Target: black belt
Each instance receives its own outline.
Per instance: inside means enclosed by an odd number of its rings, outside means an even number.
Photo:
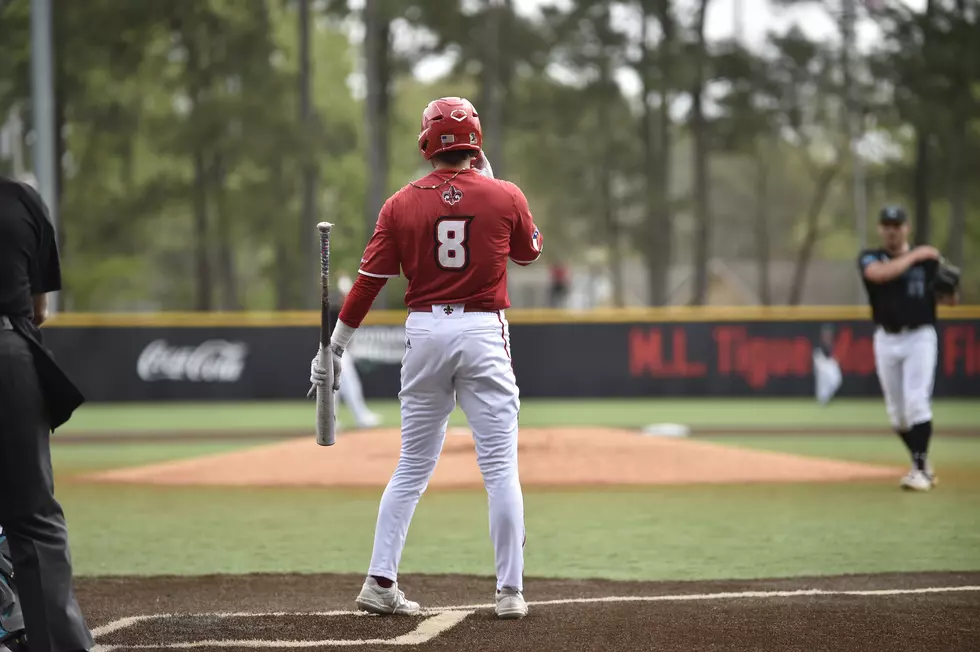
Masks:
[[[903,332],[915,330],[925,326],[929,324],[915,324],[913,325],[896,326],[884,325],[881,326],[882,330],[889,334],[899,334]]]
[[[462,308],[465,313],[488,313],[499,314],[500,311],[496,309],[490,309],[473,305],[450,304],[446,304],[446,306],[453,309]],[[432,306],[424,308],[416,308],[408,307],[408,313],[432,313]],[[451,314],[453,310],[449,310],[447,314]]]

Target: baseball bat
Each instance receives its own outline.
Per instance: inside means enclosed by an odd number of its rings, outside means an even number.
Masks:
[[[332,224],[320,221],[317,226],[320,241],[321,285],[320,354],[321,364],[327,373],[327,380],[323,386],[314,385],[307,396],[311,396],[315,389],[316,397],[316,442],[322,446],[331,446],[335,444],[335,406],[333,384],[333,366],[332,355],[329,350],[329,345],[331,336],[329,318],[329,249]]]

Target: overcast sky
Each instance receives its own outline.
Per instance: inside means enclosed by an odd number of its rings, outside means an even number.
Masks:
[[[711,0],[706,21],[706,30],[709,40],[724,40],[732,37],[741,28],[743,42],[752,49],[758,49],[764,43],[766,34],[771,30],[784,31],[796,23],[811,38],[836,42],[838,36],[833,17],[822,6],[824,2],[816,2],[793,8],[777,8],[771,0]],[[416,76],[426,82],[444,75],[452,65],[452,57],[431,57],[415,69]],[[866,49],[878,39],[880,34],[873,20],[865,17],[858,21],[856,32],[859,49]],[[548,5],[564,6],[568,0],[513,0],[515,10],[522,15],[531,16],[539,15],[540,7]],[[624,70],[616,77],[626,94],[635,95],[638,91],[639,83],[633,72]],[[615,12],[612,19],[622,31],[640,30],[635,20],[628,12]],[[394,34],[396,49],[411,48],[416,37],[403,30],[399,30],[396,23]],[[698,0],[677,0],[678,13],[686,23],[694,13]],[[923,11],[927,0],[855,0],[861,5],[870,2],[902,3],[919,11]],[[350,21],[348,27],[352,42],[359,42],[363,36],[363,28],[358,22]],[[355,95],[363,95],[363,79],[356,73],[348,83]],[[352,10],[363,7],[363,0],[347,0]],[[479,4],[482,0],[459,0],[464,8]],[[841,0],[828,0],[831,4],[839,7]],[[562,77],[561,71],[552,69],[553,76]]]

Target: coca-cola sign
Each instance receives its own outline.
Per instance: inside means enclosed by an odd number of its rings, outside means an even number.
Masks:
[[[238,381],[242,373],[248,351],[247,345],[239,341],[234,342],[221,339],[209,339],[196,346],[170,346],[165,339],[157,339],[148,344],[140,353],[137,363],[137,373],[142,380],[149,382],[162,380],[200,382],[234,383]]]

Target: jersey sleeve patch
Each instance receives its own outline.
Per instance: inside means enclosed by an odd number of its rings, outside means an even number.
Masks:
[[[877,254],[867,253],[862,255],[859,262],[861,269],[864,269],[871,264],[875,262],[878,262],[879,258]]]

